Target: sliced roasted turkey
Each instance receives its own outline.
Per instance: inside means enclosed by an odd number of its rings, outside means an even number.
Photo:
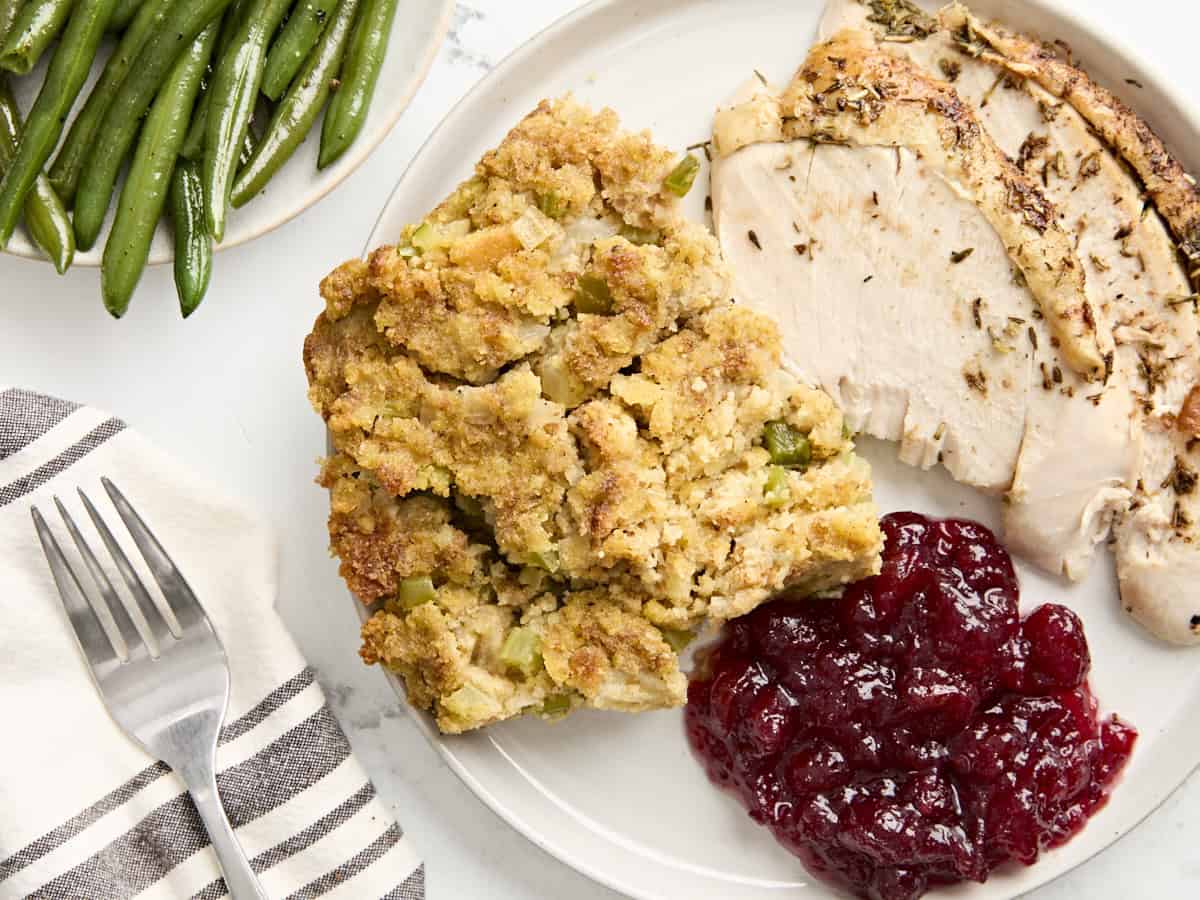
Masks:
[[[899,441],[904,461],[927,467],[941,460],[956,479],[1005,496],[1006,539],[1015,550],[1050,570],[1081,578],[1095,544],[1114,534],[1124,607],[1149,629],[1173,643],[1200,642],[1200,602],[1180,586],[1200,579],[1200,548],[1193,545],[1196,496],[1186,400],[1197,382],[1196,313],[1185,270],[1170,231],[1087,111],[1112,110],[1160,179],[1148,199],[1171,207],[1176,234],[1189,234],[1189,182],[1144,123],[1080,72],[1057,60],[1043,80],[1032,73],[1052,64],[1040,44],[977,20],[956,3],[937,18],[904,2],[833,0],[827,9],[820,43],[782,93],[756,82],[716,118],[713,194],[717,232],[736,273],[738,298],[780,317],[793,366],[840,399],[851,422],[872,435]]]

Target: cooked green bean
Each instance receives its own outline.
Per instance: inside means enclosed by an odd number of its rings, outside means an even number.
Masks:
[[[282,31],[270,49],[264,73],[262,91],[270,100],[277,101],[290,86],[323,32],[331,14],[338,5],[338,0],[299,0]]]
[[[84,164],[91,149],[94,138],[118,90],[138,55],[156,28],[160,26],[170,9],[172,0],[145,0],[129,27],[122,35],[119,44],[107,61],[99,78],[71,127],[49,173],[52,182],[61,197],[69,204],[73,201]]]
[[[365,0],[360,10],[340,77],[341,84],[331,99],[324,122],[317,168],[324,168],[338,159],[356,138],[365,121],[385,54],[397,7],[397,0]]]
[[[272,176],[282,167],[305,138],[330,93],[330,81],[339,68],[351,31],[359,0],[343,0],[303,68],[276,109],[255,154],[240,170],[233,190],[232,203],[236,208],[244,205],[261,191]]]
[[[217,39],[219,25],[215,21],[193,40],[167,77],[148,114],[118,204],[113,226],[105,247],[102,262],[102,293],[106,309],[116,318],[125,313],[145,266],[154,234],[165,205],[170,181],[186,132],[201,80]]]
[[[267,45],[293,0],[255,0],[248,8],[230,45],[217,65],[211,89],[213,96],[207,119],[204,155],[202,160],[207,222],[215,240],[220,241],[223,237],[229,200],[239,156],[259,92],[265,63]]]
[[[144,114],[179,55],[181,47],[186,47],[229,6],[232,0],[176,0],[166,18],[146,43],[112,102],[93,143],[81,176],[75,202],[74,219],[77,244],[82,249],[90,249],[98,236],[108,209],[119,170],[134,140]]]
[[[258,146],[259,140],[254,129],[253,118],[248,127],[244,136],[238,158],[238,170],[245,166],[253,156]]]
[[[53,264],[58,274],[64,274],[73,262],[75,251],[74,237],[68,212],[45,177],[40,177],[27,197],[24,206],[24,223],[30,237]]]
[[[19,74],[26,74],[34,67],[43,53],[64,28],[71,14],[74,0],[30,0],[21,10],[3,47],[0,51],[0,68]]]
[[[87,76],[116,0],[80,0],[70,19],[59,46],[53,56],[42,86],[29,115],[12,165],[0,184],[0,250],[5,247],[15,227],[23,202],[60,137],[65,120]]]
[[[0,0],[0,47],[2,47],[21,10],[23,4],[23,0]]]
[[[108,30],[113,33],[125,29],[135,17],[143,4],[144,0],[117,0],[117,4],[109,23]]]
[[[242,21],[243,16],[254,0],[235,0],[223,14],[221,29],[218,39],[216,54],[213,63],[217,62],[235,36]]]
[[[194,115],[179,155],[190,160],[199,160],[204,150],[204,143],[208,113],[212,95],[205,85],[201,87],[202,93],[198,101]],[[249,162],[257,145],[257,139],[253,129],[253,119],[243,140],[238,160],[239,170]]]
[[[203,145],[208,113],[211,102],[210,83],[202,86],[202,92],[197,102],[189,128],[180,152],[182,157],[189,160],[198,160],[203,152]]]
[[[198,160],[203,152],[208,112],[211,102],[212,94],[211,90],[212,74],[211,67],[209,75],[201,89],[201,96],[197,104],[181,153],[187,159]],[[214,62],[219,62],[233,37],[241,20],[241,15],[246,5],[246,0],[235,0],[223,15],[221,29],[214,57]]]
[[[43,174],[35,182],[24,203],[24,220],[26,228],[35,244],[42,249],[60,275],[66,272],[73,262],[75,251],[74,234],[68,212],[47,178]]]
[[[23,209],[25,225],[35,243],[48,255],[61,275],[73,261],[75,247],[73,231],[66,210],[45,175],[39,173],[32,188],[25,198]],[[0,78],[0,176],[8,168],[16,154],[21,128],[20,113],[6,79]]]
[[[176,166],[170,191],[175,250],[174,257],[174,277],[182,315],[185,319],[196,309],[206,294],[212,271],[213,243],[206,226],[200,168],[198,162],[181,159]]]

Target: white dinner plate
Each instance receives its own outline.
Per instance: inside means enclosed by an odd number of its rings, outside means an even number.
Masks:
[[[230,248],[260,237],[292,219],[330,192],[368,157],[394,126],[425,77],[448,30],[455,5],[454,0],[399,0],[389,45],[366,122],[356,141],[334,164],[319,172],[316,165],[322,119],[318,119],[307,139],[255,200],[240,209],[231,211],[224,240],[217,249]],[[49,50],[32,74],[11,80],[19,105],[27,112],[39,88],[51,54]],[[168,263],[174,257],[171,230],[164,224],[157,229],[148,264]],[[6,251],[24,257],[46,259],[39,249],[31,243],[22,228],[17,228]],[[108,225],[90,252],[76,252],[75,266],[99,266],[108,229]],[[74,108],[77,113],[102,67],[97,63]],[[113,45],[107,41],[101,59]]]
[[[445,761],[488,806],[538,845],[583,873],[633,897],[696,900],[818,898],[834,896],[746,815],[736,800],[712,787],[686,744],[680,710],[633,716],[584,711],[552,726],[535,719],[513,721],[465,736],[441,737],[426,714],[415,718]],[[460,181],[470,176],[475,160],[541,99],[572,91],[587,102],[614,107],[626,128],[650,128],[658,143],[679,149],[708,139],[713,108],[755,69],[784,84],[812,43],[822,0],[659,0],[598,0],[543,32],[502,64],[449,113],[405,173],[369,239],[369,247],[392,241],[406,222],[417,221]],[[995,899],[1026,892],[1069,870],[1117,839],[1157,807],[1200,761],[1200,651],[1171,649],[1149,638],[1120,612],[1112,561],[1102,552],[1087,581],[1071,586],[1018,564],[1025,607],[1051,601],[1068,604],[1084,618],[1093,653],[1092,685],[1105,710],[1118,712],[1141,731],[1136,750],[1111,800],[1076,838],[1029,868],[1014,865],[997,870],[985,885],[966,885],[932,895]],[[979,0],[974,7],[1045,35],[1064,38],[1099,80],[1122,87],[1129,77],[1145,86],[1131,98],[1171,145],[1186,154],[1200,146],[1198,123],[1167,83],[1113,40],[1094,33],[1056,0]],[[867,440],[860,448],[873,465],[877,499],[883,511],[911,509],[934,515],[965,515],[999,528],[998,503],[952,482],[942,471],[920,472],[897,463],[893,446]],[[702,218],[706,175],[687,198],[691,216]]]

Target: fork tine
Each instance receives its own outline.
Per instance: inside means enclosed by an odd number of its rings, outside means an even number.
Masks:
[[[96,589],[100,596],[100,602],[108,611],[125,645],[124,658],[130,658],[146,645],[143,634],[135,625],[126,607],[114,589],[109,579],[66,508],[56,495],[53,500],[70,536],[74,542]]]
[[[174,611],[183,632],[192,624],[201,623],[211,632],[212,627],[207,615],[176,565],[132,506],[116,486],[107,477],[101,477],[102,483],[162,591],[168,606]]]
[[[105,628],[98,611],[87,595],[74,571],[67,561],[52,532],[37,507],[31,507],[31,513],[37,533],[77,642],[94,672],[121,663],[113,638],[115,630],[111,631]]]
[[[179,637],[179,628],[172,611],[168,608],[164,611],[154,601],[122,548],[89,498],[81,489],[76,489],[94,525],[135,601],[138,611],[160,650],[172,636]]]

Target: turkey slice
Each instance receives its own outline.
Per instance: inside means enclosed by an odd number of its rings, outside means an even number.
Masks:
[[[877,437],[901,441],[901,459],[924,467],[942,461],[956,479],[991,492],[1008,492],[1009,512],[1025,525],[1009,538],[1015,548],[1053,571],[1081,576],[1096,543],[1107,535],[1112,513],[1126,503],[1134,462],[1128,392],[1119,388],[1123,373],[1086,370],[1092,381],[1072,370],[1065,347],[1110,363],[1113,335],[1086,292],[1073,240],[1053,219],[1038,186],[999,150],[952,89],[878,49],[861,33],[845,32],[815,50],[778,102],[781,135],[821,137],[752,144],[731,153],[772,100],[772,92],[760,85],[749,98],[718,115],[714,132],[721,157],[713,168],[714,212],[719,239],[734,268],[737,296],[782,318],[789,354],[797,371],[840,399],[851,423]],[[1084,467],[1069,449],[1081,440],[1093,448]],[[1032,226],[1023,212],[1026,205],[1045,212]],[[865,90],[871,98],[866,112],[853,105]],[[1063,279],[1037,277],[1058,270]]]
[[[901,441],[901,458],[927,467],[940,456],[956,479],[994,491],[1009,476],[1006,528],[1010,547],[1046,568],[1081,577],[1092,543],[1104,538],[1114,517],[1118,573],[1125,609],[1155,634],[1180,644],[1200,641],[1200,613],[1186,588],[1200,578],[1200,554],[1193,543],[1198,500],[1192,456],[1200,426],[1195,301],[1169,233],[1130,174],[1092,130],[1105,134],[1104,109],[1144,153],[1127,161],[1136,170],[1151,160],[1158,180],[1149,191],[1179,235],[1186,234],[1192,185],[1147,127],[1109,94],[1057,62],[1040,76],[1020,77],[1014,65],[1049,58],[1036,42],[975,19],[955,4],[937,20],[902,0],[835,0],[828,5],[821,35],[835,36],[834,49],[817,48],[782,98],[758,85],[749,99],[718,115],[714,132],[722,157],[714,169],[714,211],[721,239],[739,274],[739,299],[767,306],[784,318],[794,366],[838,395],[866,431]],[[959,151],[960,139],[915,146],[921,157],[893,151],[894,184],[887,186],[878,137],[910,147],[934,114],[934,132],[960,136],[962,119],[947,90],[1052,206],[1058,231],[1072,236],[1086,295],[1096,314],[1098,348],[1111,339],[1111,372],[1102,392],[1073,378],[1037,319],[1026,333],[1024,383],[1000,364],[1002,388],[1025,386],[1024,419],[1014,397],[955,395],[952,387],[987,348],[981,336],[961,329],[954,300],[975,289],[962,266],[978,265],[979,320],[998,352],[1007,357],[1020,351],[996,325],[1014,332],[1023,308],[1004,272],[1004,257],[1021,262],[977,190],[954,173],[971,175],[971,165],[943,158]],[[827,265],[802,270],[775,246],[781,231],[807,221],[805,215],[823,219]],[[894,120],[925,119],[887,131],[869,119],[876,98],[861,96],[855,73],[874,71]],[[897,212],[892,225],[878,209],[864,223],[853,219],[851,198],[876,181],[872,201]],[[783,150],[813,156],[800,193],[795,172],[785,172]],[[807,130],[818,139],[846,140],[850,146],[792,142],[731,147],[796,137]],[[745,232],[765,215],[761,250],[747,251]],[[1043,284],[1031,283],[1040,309],[1052,311]],[[949,269],[940,260],[965,251],[969,237],[973,252]],[[890,68],[876,59],[883,53],[910,65]],[[838,265],[866,258],[874,272]],[[995,43],[980,54],[980,34]]]
[[[736,274],[738,299],[768,309],[780,319],[794,368],[839,398],[851,423],[873,435],[899,441],[904,461],[928,467],[941,459],[956,479],[992,491],[1007,491],[1006,528],[1013,549],[1049,569],[1080,578],[1094,544],[1106,537],[1115,514],[1125,606],[1156,634],[1180,642],[1197,637],[1180,601],[1163,601],[1162,589],[1190,558],[1179,524],[1190,517],[1190,465],[1175,452],[1179,431],[1169,426],[1194,380],[1185,374],[1171,381],[1188,329],[1172,319],[1194,315],[1189,303],[1168,304],[1189,293],[1168,234],[1154,213],[1144,216],[1137,187],[1074,109],[1036,83],[962,51],[961,42],[927,16],[895,35],[877,3],[838,0],[829,7],[823,33],[837,33],[832,43],[817,48],[782,96],[759,84],[717,118],[713,197],[717,231]],[[1036,209],[1046,229],[1035,228],[1025,209]]]
[[[1114,524],[1117,569],[1125,609],[1152,632],[1175,643],[1200,642],[1200,604],[1183,585],[1200,583],[1200,547],[1196,546],[1200,499],[1195,489],[1200,427],[1200,323],[1193,288],[1200,268],[1200,191],[1150,127],[1119,99],[1061,56],[1063,45],[1042,42],[977,17],[961,3],[950,3],[933,18],[904,0],[830,0],[821,25],[821,35],[833,35],[847,28],[869,31],[885,51],[912,61],[925,71],[950,82],[995,140],[1025,171],[1040,176],[1044,193],[1058,209],[1063,228],[1078,235],[1078,257],[1084,261],[1089,290],[1114,326],[1117,369],[1126,373],[1134,408],[1133,436],[1137,453],[1132,496]],[[1007,507],[1008,530],[1020,551],[1028,504]],[[1017,473],[1018,487],[1029,466],[1023,453]]]

